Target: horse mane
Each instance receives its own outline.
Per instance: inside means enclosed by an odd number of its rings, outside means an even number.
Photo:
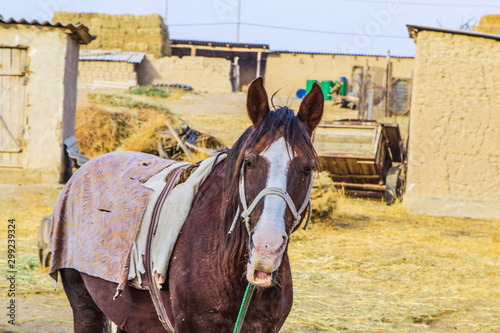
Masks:
[[[247,243],[240,241],[247,231],[243,224],[240,217],[236,224],[233,232],[229,236],[228,232],[235,216],[240,202],[238,189],[240,172],[246,151],[251,147],[255,146],[259,140],[265,136],[274,141],[278,135],[282,135],[293,151],[298,147],[303,150],[306,158],[313,161],[317,164],[316,152],[314,148],[308,132],[305,125],[296,117],[293,110],[283,106],[270,111],[260,124],[254,130],[252,126],[247,129],[228,152],[225,164],[224,177],[224,188],[221,213],[221,218],[222,222],[219,226],[219,233],[220,241],[224,246],[225,259],[229,260],[234,257],[240,258],[239,254],[246,248],[243,245]]]

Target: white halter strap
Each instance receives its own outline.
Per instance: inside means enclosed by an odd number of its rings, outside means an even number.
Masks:
[[[310,195],[312,190],[313,178],[313,174],[311,173],[308,190],[303,203],[298,212],[289,194],[284,190],[274,187],[266,187],[256,196],[250,206],[247,206],[245,195],[245,189],[244,185],[245,181],[244,172],[244,168],[245,164],[243,163],[240,171],[239,192],[240,199],[243,209],[241,216],[245,221],[246,227],[249,234],[251,233],[250,216],[257,205],[266,195],[273,195],[281,197],[287,205],[293,217],[293,224],[290,233],[292,232],[300,221],[301,215],[310,204]],[[230,229],[228,234],[231,234],[240,215],[239,205]],[[310,213],[309,211],[308,220],[305,225],[307,226],[310,217]]]

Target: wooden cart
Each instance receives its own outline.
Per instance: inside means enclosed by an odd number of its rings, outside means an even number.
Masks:
[[[381,123],[374,121],[348,120],[340,121],[324,121],[316,129],[313,140],[321,162],[323,170],[329,171],[336,187],[343,188],[350,193],[357,194],[380,194],[384,196],[387,203],[391,204],[402,196],[406,171],[405,165],[406,161],[406,153],[400,133],[398,124],[390,123]]]

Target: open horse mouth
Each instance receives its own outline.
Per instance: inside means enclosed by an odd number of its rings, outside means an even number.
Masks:
[[[247,267],[247,280],[252,284],[258,287],[261,287],[266,288],[271,286],[273,282],[274,278],[276,274],[272,274],[275,272],[267,272],[256,270],[254,268],[252,264],[248,262]]]

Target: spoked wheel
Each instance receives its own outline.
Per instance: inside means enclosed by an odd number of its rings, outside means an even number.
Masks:
[[[394,166],[390,168],[388,172],[386,177],[386,181],[385,200],[387,205],[392,205],[397,200],[401,198],[403,189],[402,172],[402,165],[397,165],[399,166]]]

